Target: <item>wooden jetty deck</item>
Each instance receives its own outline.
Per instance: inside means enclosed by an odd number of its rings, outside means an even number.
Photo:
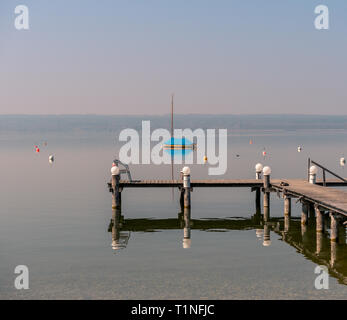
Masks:
[[[347,191],[339,190],[335,188],[330,188],[315,184],[312,184],[304,180],[281,180],[281,182],[276,181],[272,181],[271,186],[275,189],[280,191],[287,195],[298,198],[316,204],[325,209],[331,211],[339,213],[347,216]]]
[[[263,186],[263,181],[255,179],[203,179],[199,180],[190,180],[191,187],[246,187],[255,188]],[[137,180],[133,181],[125,180],[120,180],[119,185],[122,188],[153,188],[177,187],[181,187],[183,183],[182,180],[164,180],[156,179],[154,180]],[[342,181],[334,180],[326,180],[326,187],[347,187],[347,183]],[[279,184],[283,181],[293,183],[297,181],[302,181],[304,180],[295,179],[285,180],[275,179],[270,181],[273,184]],[[323,181],[317,181],[317,185],[323,185]],[[111,183],[108,183],[109,187],[111,187]]]

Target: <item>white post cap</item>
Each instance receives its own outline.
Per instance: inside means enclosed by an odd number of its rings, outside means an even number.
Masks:
[[[190,175],[190,168],[188,167],[184,167],[181,172],[185,175]]]
[[[316,175],[318,172],[318,168],[315,166],[311,166],[309,170],[309,173],[312,175]]]
[[[257,173],[261,173],[263,169],[263,165],[261,163],[257,163],[255,167],[255,169]]]
[[[119,175],[120,171],[119,167],[115,166],[112,166],[111,170],[111,174],[114,175]]]
[[[270,175],[271,173],[271,168],[269,166],[265,166],[263,169],[263,175],[266,176]]]

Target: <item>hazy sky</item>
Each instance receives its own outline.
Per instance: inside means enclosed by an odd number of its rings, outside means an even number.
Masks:
[[[0,114],[67,114],[71,113],[134,114],[161,114],[170,112],[170,93],[175,92],[175,109],[177,113],[272,113],[347,114],[347,1],[319,0],[153,0],[0,0]],[[14,28],[14,8],[20,4],[28,5],[30,12],[30,31],[19,31]],[[320,4],[328,5],[330,13],[330,30],[317,31],[314,27],[314,8]]]

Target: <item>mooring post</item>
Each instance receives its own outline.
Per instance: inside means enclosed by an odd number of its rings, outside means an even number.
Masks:
[[[264,208],[266,207],[270,207],[270,185],[271,187],[270,180],[271,168],[267,166],[263,168],[263,178],[264,196],[264,200],[263,204]]]
[[[120,172],[119,167],[118,167],[115,165],[113,165],[111,169],[111,173],[112,177],[111,176],[112,191],[113,189],[112,196],[112,209],[120,209],[121,207],[121,200],[119,184],[120,180]]]
[[[323,213],[320,209],[318,205],[315,205],[316,219],[316,232],[318,233],[322,233],[324,230],[324,220]]]
[[[308,208],[309,210],[309,219],[314,219],[315,217],[315,211],[314,204],[312,203],[310,203]]]
[[[264,222],[268,222],[270,219],[270,207],[264,207],[264,211],[263,218]]]
[[[256,206],[256,214],[260,214],[261,212],[261,204],[260,195],[261,193],[260,188],[257,187],[255,190],[256,192],[256,200],[255,198]],[[257,163],[255,167],[256,173],[256,180],[260,180],[261,178],[261,173],[263,169],[263,165],[261,163]]]
[[[179,188],[180,196],[180,204],[181,212],[185,211],[183,210],[184,208],[184,197],[185,189],[181,187]]]
[[[318,172],[318,168],[315,166],[311,166],[309,170],[309,183],[314,184],[316,184],[316,177]]]
[[[263,165],[261,163],[257,163],[255,167],[256,175],[256,180],[260,180],[261,178],[261,173],[263,169]]]
[[[284,195],[284,214],[285,216],[289,216],[290,218],[291,214],[291,199],[288,195]]]
[[[308,219],[308,204],[305,202],[303,202],[302,205],[301,220],[301,224],[303,225],[307,225]]]
[[[188,167],[184,167],[181,172],[183,173],[183,179],[184,197],[184,208],[190,208],[191,206],[191,198],[190,193],[191,193],[190,174],[190,168]]]
[[[332,212],[330,212],[330,231],[331,229],[330,237],[330,241],[335,242],[339,241],[338,240],[338,221],[334,213]]]

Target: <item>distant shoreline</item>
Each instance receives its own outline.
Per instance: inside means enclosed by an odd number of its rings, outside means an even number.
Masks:
[[[281,132],[300,131],[305,132],[334,131],[338,130],[342,132],[347,131],[347,116],[325,115],[225,115],[185,115],[177,114],[174,118],[174,127],[183,129],[188,128],[194,130],[198,128],[206,129],[210,128],[219,129],[228,129],[229,134],[236,133],[243,133],[250,134],[258,132]],[[165,115],[129,115],[125,116],[105,115],[0,115],[0,133],[11,132],[27,133],[28,132],[87,132],[102,132],[117,133],[126,128],[133,128],[137,130],[141,129],[142,120],[151,120],[151,130],[170,127],[170,114]]]

